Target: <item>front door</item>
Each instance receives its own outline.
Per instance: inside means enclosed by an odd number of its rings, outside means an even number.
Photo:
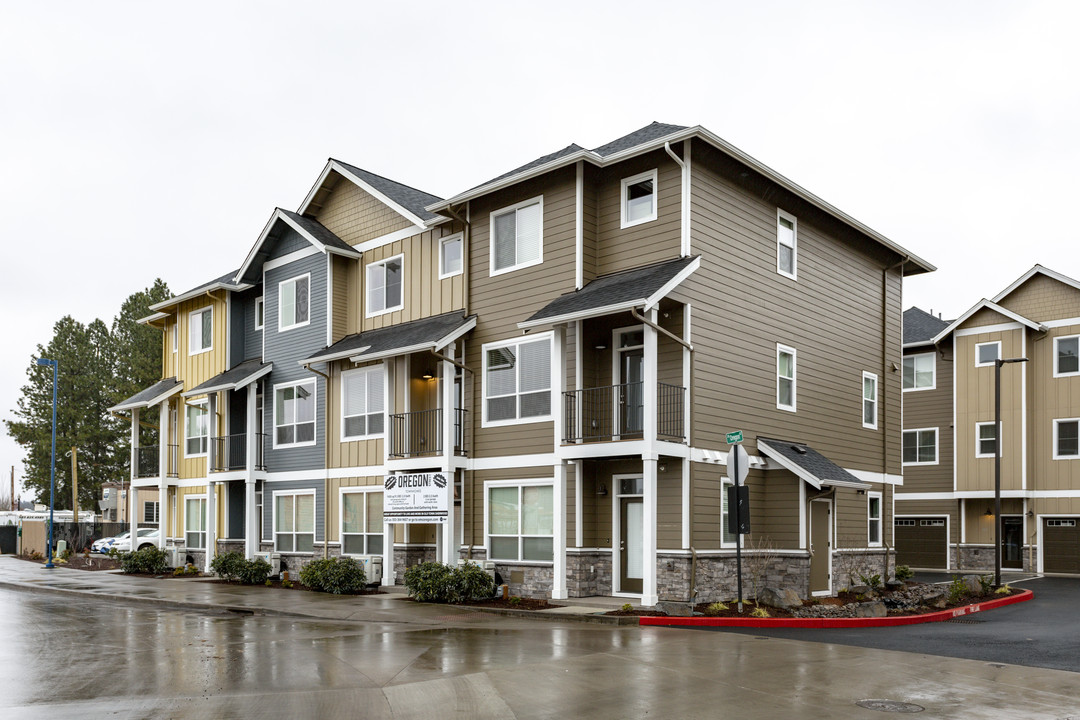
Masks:
[[[1023,543],[1023,518],[1019,516],[1003,516],[1001,518],[1002,525],[1001,530],[1001,567],[1009,569],[1023,569],[1022,547]]]
[[[619,516],[619,560],[620,564],[619,579],[619,592],[640,594],[643,589],[643,501],[642,494],[644,481],[640,478],[618,478],[619,495],[617,501]]]
[[[812,501],[810,513],[810,590],[812,595],[829,595],[831,591],[831,542],[832,538],[831,519],[831,501]]]

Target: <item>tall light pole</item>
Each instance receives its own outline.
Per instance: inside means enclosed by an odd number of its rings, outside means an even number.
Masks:
[[[36,362],[40,366],[51,366],[53,373],[52,433],[50,487],[50,508],[48,536],[47,561],[44,568],[54,568],[53,559],[53,535],[54,513],[55,476],[56,454],[56,428],[57,406],[57,381],[58,363],[54,360],[39,357]]]
[[[999,587],[1001,583],[1001,471],[1002,442],[1001,403],[1001,366],[1007,363],[1018,363],[1027,362],[1028,358],[1018,358],[1002,359],[998,358],[995,362],[995,510],[995,587]]]

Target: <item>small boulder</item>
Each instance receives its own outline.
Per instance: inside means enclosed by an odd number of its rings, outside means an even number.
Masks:
[[[982,596],[983,594],[982,584],[980,580],[981,576],[974,574],[970,574],[962,576],[962,580],[966,587],[969,594],[976,596]]]
[[[945,609],[947,602],[947,597],[945,592],[940,590],[934,590],[923,596],[922,600],[924,604],[932,608],[939,609]]]
[[[765,588],[758,594],[757,603],[780,609],[791,609],[803,606],[802,602],[797,593],[790,589]]]
[[[884,617],[888,614],[885,604],[880,601],[872,601],[870,602],[859,603],[855,605],[855,617],[862,618],[869,618]]]
[[[871,592],[871,588],[867,585],[856,585],[849,588],[849,592],[853,594],[860,595],[869,595]]]
[[[904,582],[897,580],[893,579],[886,582],[885,586],[888,590],[893,591],[900,590],[907,586]]]
[[[671,617],[692,617],[694,614],[694,604],[687,602],[665,601],[658,601],[655,609]]]

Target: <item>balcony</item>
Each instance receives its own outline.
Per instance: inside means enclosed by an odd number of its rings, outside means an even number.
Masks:
[[[642,439],[644,426],[644,387],[642,381],[564,392],[565,430],[564,444],[634,440]],[[657,439],[679,442],[685,442],[685,388],[664,383],[657,383]]]
[[[214,448],[213,461],[210,468],[210,472],[222,472],[244,470],[247,466],[247,433],[241,433],[225,436],[218,436],[211,438]],[[255,433],[255,449],[254,470],[266,470],[264,462],[264,452],[266,433]]]
[[[443,455],[442,426],[444,413],[440,408],[406,413],[394,414],[390,415],[389,456],[393,458],[407,458]],[[454,454],[463,456],[467,454],[464,433],[467,410],[455,409],[453,413],[454,421]]]
[[[136,477],[143,478],[159,477],[159,445],[152,446],[144,446],[136,448],[137,460]],[[168,445],[168,460],[166,470],[167,477],[178,477],[177,453],[178,445]]]

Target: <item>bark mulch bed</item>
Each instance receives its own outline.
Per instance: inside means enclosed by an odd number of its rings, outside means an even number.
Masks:
[[[229,585],[244,587],[264,587],[270,589],[289,590],[313,592],[319,592],[296,581],[290,581],[289,585],[283,585],[282,581],[271,579],[269,584],[264,583],[257,585],[245,585],[238,581],[228,581],[206,575],[202,575],[199,581],[210,583]],[[387,594],[383,591],[376,588],[366,588],[354,593],[341,593],[347,595],[362,596]],[[321,593],[324,594],[334,594],[332,593]]]
[[[110,558],[99,556],[87,558],[72,554],[66,562],[54,557],[54,566],[89,571],[116,570],[120,568],[119,562]],[[18,555],[19,559],[44,565],[47,559],[42,557]]]

